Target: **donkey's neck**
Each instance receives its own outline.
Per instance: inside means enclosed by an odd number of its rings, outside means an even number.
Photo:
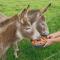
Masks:
[[[14,15],[14,16],[4,19],[1,23],[0,21],[0,27],[4,26],[14,21],[18,20],[18,15]]]

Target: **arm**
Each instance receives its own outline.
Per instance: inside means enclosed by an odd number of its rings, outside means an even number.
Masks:
[[[47,41],[45,45],[43,46],[45,47],[53,44],[57,42],[60,42],[60,37],[56,37],[56,38],[47,39]]]
[[[60,42],[60,37],[55,37],[57,38],[52,39],[53,42]]]
[[[48,38],[55,38],[60,36],[60,32],[58,32],[48,35]]]

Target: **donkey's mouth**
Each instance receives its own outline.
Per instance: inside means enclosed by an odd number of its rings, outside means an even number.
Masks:
[[[42,36],[39,40],[32,40],[32,45],[35,46],[42,46],[42,47],[46,44],[47,40],[47,38]]]

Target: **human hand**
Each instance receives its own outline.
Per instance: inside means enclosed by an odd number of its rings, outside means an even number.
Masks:
[[[54,34],[49,34],[47,37],[48,39],[55,38],[57,36]]]
[[[54,43],[54,39],[52,38],[48,39],[47,40],[47,41],[45,45],[44,46],[44,47],[52,45]]]
[[[49,34],[47,37],[47,41],[45,45],[44,46],[44,47],[49,46],[53,44],[55,39],[57,36],[56,37],[57,33],[52,33],[54,34]]]
[[[40,40],[32,40],[32,45],[39,46],[44,46],[46,44],[47,40],[47,38],[45,37],[41,37]]]

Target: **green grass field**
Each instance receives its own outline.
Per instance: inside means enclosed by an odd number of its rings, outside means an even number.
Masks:
[[[30,41],[28,40],[30,39],[24,39],[19,43],[19,47],[20,51],[18,59],[15,59],[13,53],[13,49],[12,48],[8,49],[7,54],[7,60],[60,60],[60,43],[57,43],[51,46],[44,48],[37,48],[32,46]],[[20,12],[21,11],[29,4],[30,4],[31,8],[34,9],[38,9],[43,8],[48,5],[48,3],[51,1],[49,0],[0,0],[0,12],[1,12],[7,15],[7,16],[11,16],[15,14]],[[52,5],[44,15],[45,15],[46,19],[49,29],[50,33],[51,33],[55,32],[60,31],[60,0],[51,0]]]

